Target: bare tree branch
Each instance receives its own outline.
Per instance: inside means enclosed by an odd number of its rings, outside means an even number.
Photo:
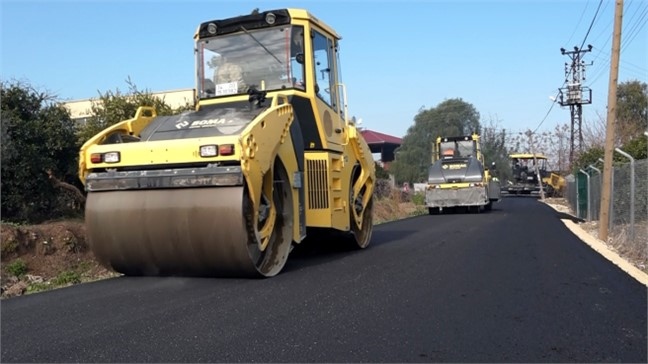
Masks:
[[[72,192],[75,200],[82,206],[85,204],[86,199],[82,192],[75,186],[66,182],[60,180],[53,175],[52,171],[48,169],[46,172],[50,181],[55,188],[60,188]]]

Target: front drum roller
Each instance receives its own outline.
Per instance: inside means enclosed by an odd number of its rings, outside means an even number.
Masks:
[[[246,186],[92,192],[88,194],[86,209],[86,228],[90,246],[98,261],[104,265],[127,275],[237,276],[254,277],[273,276],[280,272],[286,262],[292,242],[293,217],[291,193],[287,174],[281,163],[277,162],[274,169],[274,178],[268,179],[272,186],[262,190],[271,192],[271,196],[262,196],[259,214],[253,213]]]

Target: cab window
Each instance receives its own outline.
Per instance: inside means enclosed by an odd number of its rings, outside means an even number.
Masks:
[[[336,92],[333,62],[334,58],[333,49],[333,43],[331,39],[316,31],[313,31],[313,55],[314,65],[315,87],[317,96],[337,111],[335,92]]]

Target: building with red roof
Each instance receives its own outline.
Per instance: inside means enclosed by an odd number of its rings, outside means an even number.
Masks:
[[[374,131],[366,129],[362,129],[361,132],[372,153],[380,153],[381,156],[380,161],[382,162],[384,170],[388,170],[389,163],[395,159],[394,153],[396,148],[398,148],[402,143],[402,138],[397,137]]]

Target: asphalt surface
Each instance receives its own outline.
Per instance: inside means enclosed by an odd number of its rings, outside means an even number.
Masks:
[[[501,201],[491,213],[422,216],[376,226],[370,247],[362,251],[346,252],[315,245],[294,250],[283,273],[271,279],[226,279],[122,277],[1,301],[1,362],[643,362],[647,362],[647,288],[596,253],[568,230],[554,210],[532,198],[512,197]]]

